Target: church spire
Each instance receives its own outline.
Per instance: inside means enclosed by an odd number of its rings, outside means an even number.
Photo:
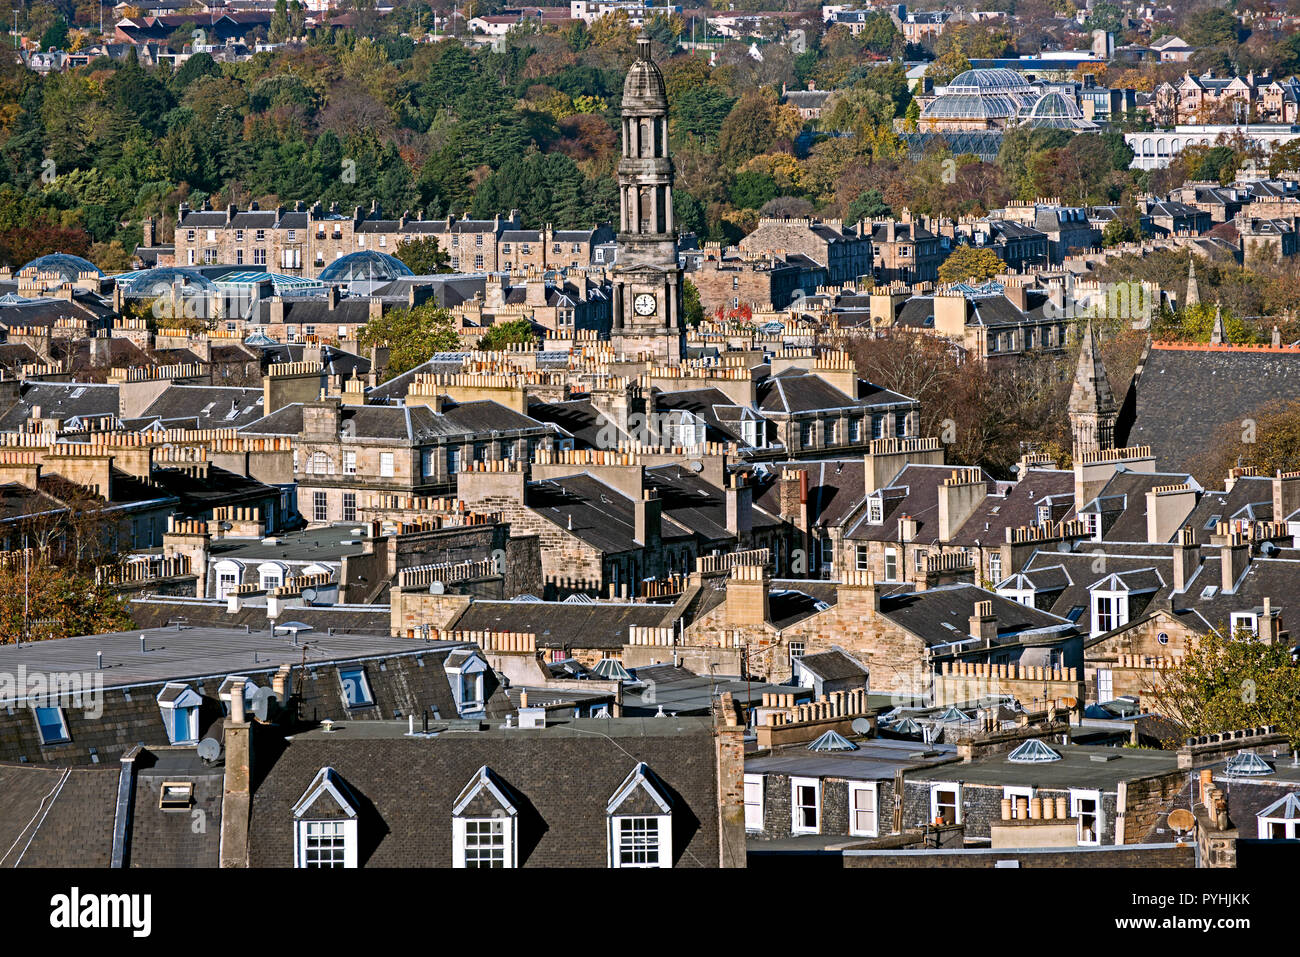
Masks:
[[[1199,289],[1195,273],[1195,254],[1192,254],[1189,260],[1189,270],[1186,295],[1184,304],[1185,308],[1190,308],[1198,305],[1200,301],[1199,294]]]
[[[1069,411],[1075,458],[1085,452],[1114,448],[1114,429],[1117,416],[1117,405],[1100,354],[1091,321],[1085,324],[1069,405]]]
[[[1225,343],[1226,339],[1222,313],[1221,302],[1216,304],[1215,318],[1210,340],[1210,344],[1215,345],[1221,345]]]

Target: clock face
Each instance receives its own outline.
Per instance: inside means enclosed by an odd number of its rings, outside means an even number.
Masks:
[[[643,293],[636,296],[633,302],[635,312],[639,315],[644,316],[648,316],[653,315],[656,309],[656,300],[654,295],[647,293]]]

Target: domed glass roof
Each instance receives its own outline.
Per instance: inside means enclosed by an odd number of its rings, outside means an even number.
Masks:
[[[1054,91],[1043,95],[1023,112],[1025,125],[1039,128],[1076,129],[1086,129],[1095,128],[1095,124],[1085,119],[1081,110],[1073,100],[1059,92]]]
[[[945,88],[946,93],[976,92],[1004,92],[1019,93],[1032,92],[1034,88],[1021,74],[1013,70],[1002,68],[995,69],[971,69],[958,74]]]
[[[959,74],[922,113],[924,119],[1001,119],[1013,117],[1037,98],[1037,90],[1020,74],[1010,69],[972,69]]]
[[[169,266],[164,266],[142,271],[131,277],[127,282],[123,291],[125,295],[135,297],[156,297],[168,293],[178,284],[187,290],[216,293],[219,291],[216,284],[199,273],[185,268]]]
[[[66,281],[75,281],[83,272],[90,272],[98,276],[104,275],[92,262],[79,256],[61,253],[52,253],[32,260],[20,269],[20,273],[34,269],[38,275],[54,273],[61,274]]]
[[[322,283],[347,283],[355,281],[383,282],[414,275],[411,269],[394,256],[372,250],[354,252],[341,257],[323,269],[318,278]]]

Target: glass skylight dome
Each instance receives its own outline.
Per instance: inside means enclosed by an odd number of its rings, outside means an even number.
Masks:
[[[1241,776],[1259,776],[1273,774],[1273,769],[1266,761],[1253,751],[1241,751],[1226,762],[1225,771],[1228,775]]]
[[[829,730],[807,746],[807,750],[823,752],[848,751],[858,750],[858,746],[833,730]]]
[[[177,285],[190,294],[204,293],[216,295],[219,291],[217,285],[196,271],[172,266],[163,266],[142,271],[132,276],[126,283],[123,294],[130,297],[152,298],[169,294]]]
[[[61,275],[67,282],[75,281],[83,272],[90,272],[98,276],[104,275],[92,262],[79,256],[61,253],[52,253],[33,259],[20,269],[19,274],[33,269],[39,276],[53,273]]]
[[[319,281],[323,283],[350,283],[357,282],[378,284],[413,275],[412,270],[394,256],[373,250],[365,250],[352,253],[341,257],[324,268],[319,275]]]
[[[1061,760],[1061,755],[1052,749],[1040,740],[1035,738],[1027,740],[1008,754],[1007,760],[1013,763],[1046,763]]]

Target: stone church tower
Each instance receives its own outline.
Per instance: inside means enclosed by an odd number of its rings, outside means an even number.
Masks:
[[[663,75],[651,59],[650,40],[643,32],[638,39],[637,59],[629,66],[622,98],[623,152],[618,166],[621,218],[617,241],[617,263],[613,275],[613,319],[610,339],[616,350],[630,358],[639,353],[651,353],[658,361],[676,364],[683,357],[685,345],[682,272],[678,264],[676,233],[672,197],[673,169],[668,150],[668,108]]]
[[[1114,434],[1118,412],[1114,396],[1109,383],[1090,320],[1085,328],[1069,404],[1069,413],[1073,442],[1073,455],[1076,462],[1082,453],[1114,448]]]

